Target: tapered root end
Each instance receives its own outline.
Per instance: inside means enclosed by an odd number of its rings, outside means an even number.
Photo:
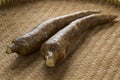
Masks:
[[[114,20],[119,16],[115,15],[110,15],[112,14],[108,15],[109,16],[109,20],[110,22]]]
[[[54,67],[55,66],[55,62],[53,58],[48,58],[46,61],[46,65],[49,67]]]
[[[115,19],[119,16],[115,15],[110,16],[114,19]]]
[[[13,52],[9,46],[8,45],[6,52],[8,54],[14,53]]]

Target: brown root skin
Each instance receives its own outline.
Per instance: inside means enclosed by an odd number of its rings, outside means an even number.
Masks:
[[[7,52],[9,53],[12,51],[13,51],[18,54],[24,56],[32,54],[34,52],[40,48],[43,43],[53,35],[59,31],[59,30],[63,28],[71,22],[79,18],[81,18],[88,15],[100,13],[99,11],[80,11],[82,12],[77,12],[70,14],[54,18],[48,20],[44,22],[37,27],[35,28],[31,31],[27,33],[26,34],[19,37],[12,41],[12,44],[15,44],[9,48]],[[11,48],[11,51],[10,50]]]
[[[92,14],[94,15],[90,15],[76,20],[72,22],[67,26],[61,30],[59,31],[45,42],[42,46],[40,50],[41,54],[42,52],[42,57],[45,58],[46,64],[47,66],[51,67],[56,66],[54,65],[60,61],[64,60],[68,55],[69,57],[69,50],[74,47],[77,42],[77,40],[78,42],[80,38],[82,33],[86,31],[87,29],[92,28],[98,25],[100,25],[113,21],[117,16],[112,15],[96,14]],[[51,52],[54,56],[47,58],[47,56],[51,56],[52,55],[47,53]]]

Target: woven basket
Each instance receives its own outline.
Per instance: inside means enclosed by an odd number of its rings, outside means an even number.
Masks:
[[[45,66],[44,62],[41,58],[39,52],[33,53],[32,55],[25,57],[18,56],[17,54],[13,54],[9,55],[5,53],[6,48],[9,43],[15,38],[29,31],[44,21],[50,18],[70,13],[83,10],[100,10],[107,14],[109,13],[113,14],[118,15],[118,21],[120,18],[120,11],[116,8],[108,4],[104,3],[86,1],[78,0],[37,0],[33,2],[18,3],[10,6],[1,10],[0,11],[0,80],[120,80],[120,22],[117,22],[99,26],[87,32],[85,36],[83,37],[81,42],[76,50],[66,60],[59,64],[54,68],[49,68]]]

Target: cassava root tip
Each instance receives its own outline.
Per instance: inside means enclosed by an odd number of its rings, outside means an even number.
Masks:
[[[48,54],[49,55],[45,56],[46,60],[47,61],[45,61],[47,66],[52,67],[56,66],[55,65],[55,61],[56,63],[55,58],[55,57],[52,52],[48,52]]]
[[[6,52],[8,54],[10,54],[14,52],[12,49],[12,46],[15,44],[12,44],[8,46]]]
[[[46,65],[50,67],[54,67],[55,66],[55,62],[53,58],[51,57],[52,58],[47,58],[46,61]]]
[[[9,47],[7,47],[6,53],[9,54],[13,53],[12,52],[11,48]]]

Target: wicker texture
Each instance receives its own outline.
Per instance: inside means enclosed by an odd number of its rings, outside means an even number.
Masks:
[[[9,8],[4,9],[0,10],[0,80],[120,80],[120,22],[117,22],[113,24],[108,24],[100,26],[97,27],[87,32],[83,38],[81,39],[83,39],[79,44],[78,49],[76,49],[72,55],[63,62],[55,67],[56,68],[50,68],[46,67],[38,52],[26,57],[21,57],[16,54],[10,54],[12,55],[5,54],[5,51],[8,44],[15,38],[27,32],[44,21],[50,18],[82,10],[102,10],[104,14],[105,13],[110,13],[115,14],[119,16],[118,19],[119,21],[120,14],[119,10],[118,10],[112,6],[108,5],[102,5],[98,3],[97,4],[92,2],[76,0],[37,0],[39,1],[32,2],[21,3],[14,5]]]

